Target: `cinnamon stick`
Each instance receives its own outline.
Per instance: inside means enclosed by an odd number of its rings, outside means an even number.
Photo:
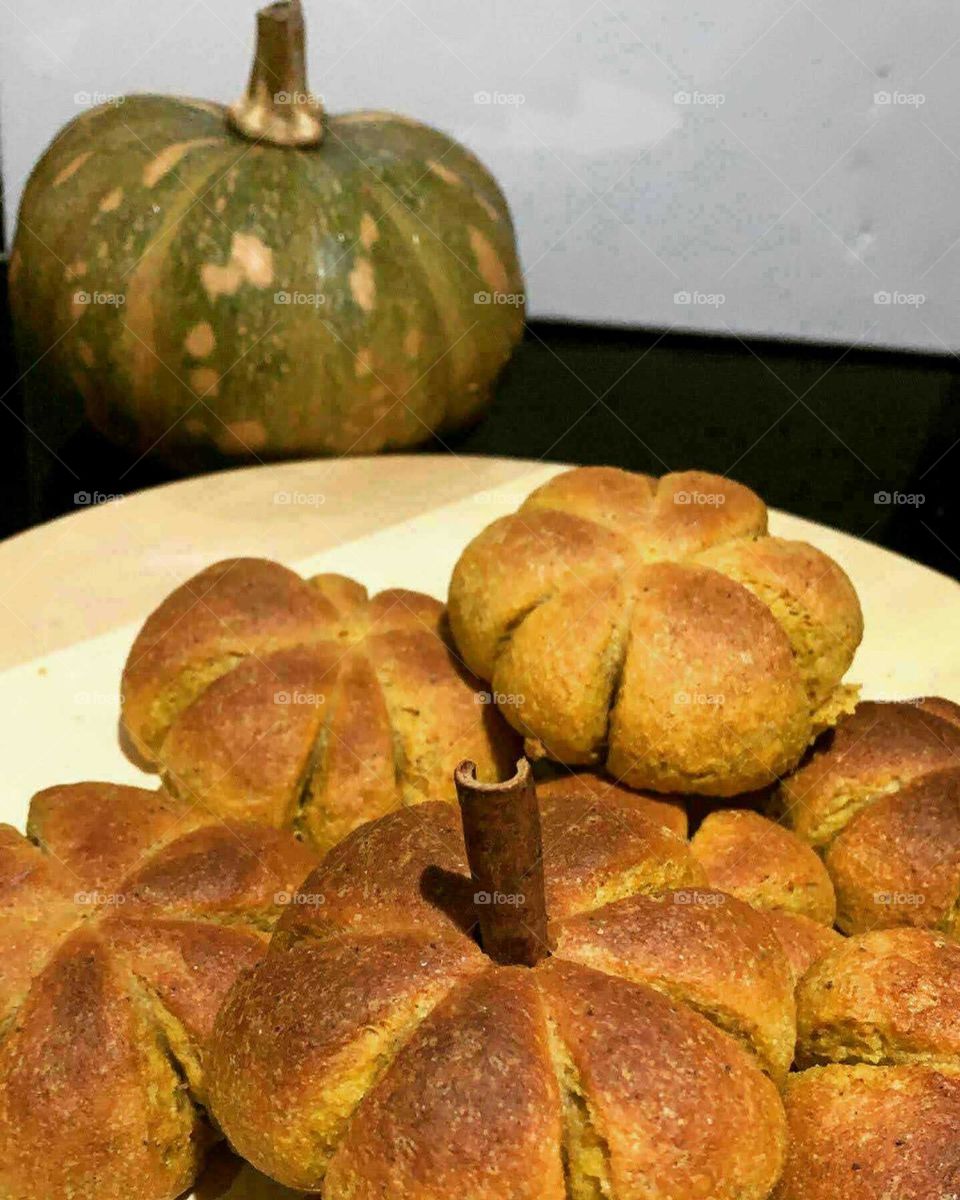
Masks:
[[[479,921],[482,947],[489,957],[500,964],[533,966],[549,954],[540,821],[535,788],[528,761],[520,758],[515,776],[499,783],[483,783],[476,778],[476,764],[464,760],[454,772],[468,859],[475,887],[474,906]]]

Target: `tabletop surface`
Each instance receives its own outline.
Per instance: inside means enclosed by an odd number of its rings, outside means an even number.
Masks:
[[[513,510],[530,490],[564,468],[525,460],[419,455],[270,465],[186,480],[102,504],[95,496],[76,513],[0,544],[0,687],[6,736],[4,770],[0,780],[0,819],[22,826],[32,792],[54,783],[96,778],[150,785],[152,781],[122,755],[117,738],[120,672],[132,639],[147,613],[174,587],[213,560],[236,555],[268,555],[306,573],[327,570],[355,575],[372,590],[403,585],[444,597],[449,574],[463,545],[492,519]],[[772,533],[811,541],[840,562],[857,587],[864,609],[866,634],[848,678],[863,685],[863,695],[886,698],[938,693],[960,700],[960,584],[852,536],[776,511],[770,520]],[[294,1195],[226,1158],[214,1165],[195,1193],[202,1200],[287,1200]]]

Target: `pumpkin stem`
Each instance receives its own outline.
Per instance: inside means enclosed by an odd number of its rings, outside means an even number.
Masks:
[[[305,61],[305,28],[300,0],[279,0],[257,13],[257,44],[247,94],[229,109],[229,121],[232,127],[246,138],[280,146],[303,147],[320,144],[324,136],[323,109],[319,99],[308,91]]]
[[[539,809],[530,766],[526,759],[519,759],[514,777],[498,784],[477,781],[475,764],[469,760],[459,763],[454,778],[459,801],[467,853],[475,887],[474,906],[479,921],[482,946],[487,955],[499,964],[533,966],[549,954]]]

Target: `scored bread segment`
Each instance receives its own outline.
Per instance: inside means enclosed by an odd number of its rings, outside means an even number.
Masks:
[[[561,1151],[562,1128],[559,1090],[551,1062],[546,1024],[533,972],[517,967],[493,968],[454,990],[422,1023],[378,1085],[367,1093],[330,1163],[324,1184],[330,1195],[365,1200],[386,1196],[441,1200],[461,1194],[475,1200],[501,1200],[506,1193],[517,1200],[566,1200]]]
[[[467,666],[482,678],[492,680],[500,657],[513,630],[534,610],[563,588],[582,586],[589,589],[593,581],[622,575],[632,561],[629,542],[622,536],[572,514],[550,510],[528,513],[523,509],[518,516],[500,518],[485,529],[471,545],[472,553],[463,554],[454,569],[450,592],[457,594],[457,604],[450,604],[450,620],[454,638]]]
[[[557,475],[530,495],[515,514],[495,520],[466,547],[454,568],[448,597],[452,635],[470,668],[493,684],[507,719],[526,739],[527,754],[574,765],[599,763],[633,787],[728,796],[770,784],[796,764],[813,738],[853,705],[853,691],[840,683],[863,633],[858,597],[840,567],[812,547],[767,536],[766,506],[748,488],[703,472],[676,473],[656,479],[609,468],[580,468]]]
[[[175,1193],[188,1187],[198,1172],[204,1147],[197,1113],[181,1081],[181,1068],[132,975],[95,933],[79,933],[65,942],[35,981],[0,1049],[0,1140],[3,1144],[2,1183],[5,1194],[35,1198],[70,1195],[79,1179],[88,1183],[87,1194],[97,1194],[138,1197]],[[123,1155],[113,1151],[112,1135],[123,1138]]]
[[[917,1066],[828,1066],[809,1069],[791,1076],[785,1094],[790,1136],[786,1166],[773,1200],[908,1200],[941,1200],[957,1194],[960,1183],[960,1077]]]
[[[796,1034],[792,975],[781,945],[764,916],[730,896],[707,888],[646,895],[638,893],[600,909],[559,922],[556,928],[556,955],[633,982],[646,984],[700,1012],[742,1044],[778,1082],[782,1082],[792,1061]]]
[[[323,1191],[328,1200],[445,1200],[454,1193],[496,1200],[505,1194],[601,1200],[605,1197],[698,1195],[713,1200],[765,1200],[782,1166],[785,1121],[775,1082],[787,1070],[794,1039],[793,973],[766,916],[710,889],[688,843],[648,817],[645,797],[631,810],[625,789],[572,792],[569,786],[542,800],[540,817],[551,954],[532,967],[498,966],[476,946],[478,902],[455,809],[438,802],[402,809],[354,831],[328,855],[284,914],[265,960],[235,986],[218,1019],[210,1089],[213,1111],[230,1140],[255,1165],[290,1187]]]
[[[217,1020],[218,1030],[231,1030],[231,1036],[217,1038],[211,1062],[211,1103],[233,1146],[257,1168],[290,1187],[310,1189],[324,1173],[364,1097],[388,1069],[411,1036],[462,975],[483,969],[485,960],[470,940],[397,933],[388,938],[343,934],[321,943],[307,935],[268,955],[263,970],[246,975],[233,990]]]
[[[262,957],[279,904],[317,860],[290,836],[250,822],[200,823],[202,815],[171,797],[116,785],[86,783],[46,789],[30,806],[30,841],[7,826],[0,827],[0,1145],[0,1194],[26,1200],[83,1195],[112,1200],[148,1200],[180,1194],[192,1184],[212,1133],[201,1107],[207,1103],[207,1055],[214,1018],[234,978]]]
[[[530,611],[515,625],[510,638],[496,662],[492,682],[501,705],[510,707],[513,722],[523,729],[537,730],[536,738],[528,738],[527,751],[533,758],[548,754],[570,764],[594,764],[601,761],[608,736],[609,714],[625,657],[630,614],[629,587],[624,579],[598,579],[561,590]],[[551,660],[562,666],[548,675],[540,673],[543,662]],[[523,692],[530,679],[539,677],[540,687],[532,694]]]
[[[761,909],[779,911],[808,918],[824,926],[833,926],[836,916],[836,899],[831,878],[822,861],[812,849],[786,828],[749,809],[724,809],[708,813],[691,840],[691,850],[704,869],[712,886]]]
[[[827,702],[847,668],[862,637],[863,627],[859,604],[849,579],[834,561],[810,544],[769,537],[756,541],[737,541],[710,548],[695,559],[743,585],[763,602],[786,633],[814,711]]]
[[[896,792],[881,795],[852,818],[831,844],[824,858],[835,885],[839,906],[838,925],[849,933],[897,924],[937,928],[953,936],[960,934],[960,762],[956,768],[915,779]]]
[[[399,805],[438,799],[453,801],[452,771],[464,756],[476,761],[482,779],[500,775],[514,759],[518,744],[486,694],[449,648],[443,604],[416,592],[392,588],[370,599],[360,583],[334,574],[304,580],[276,562],[240,558],[213,565],[174,591],[148,619],[131,649],[123,679],[122,723],[135,750],[161,771],[167,789],[217,815],[251,815],[281,828],[292,828],[323,852],[363,821],[380,817]]]
[[[747,590],[716,571],[698,566],[665,562],[648,566],[638,578],[622,677],[611,719],[607,767],[616,777],[633,786],[645,786],[653,773],[658,790],[726,794],[759,788],[800,755],[812,736],[809,711],[787,636],[765,606]]]
[[[616,814],[627,812],[643,817],[685,840],[688,832],[688,816],[684,797],[638,791],[619,785],[610,778],[594,773],[572,772],[564,768],[555,768],[557,774],[546,774],[551,769],[544,763],[537,784],[538,797],[542,811],[546,804],[556,801],[575,801],[590,802],[598,811],[607,810]]]
[[[760,1200],[767,1197],[781,1170],[785,1149],[785,1121],[776,1086],[755,1068],[752,1058],[701,1015],[649,988],[555,958],[535,973],[553,1027],[557,1063],[567,1099],[566,1161],[570,1179],[570,1195],[580,1200],[596,1200],[605,1195],[622,1197],[698,1195],[716,1200]]]
[[[804,1066],[833,1062],[856,1062],[885,1065],[914,1062],[934,1067],[956,1068],[960,1063],[960,1012],[954,1000],[960,987],[960,946],[942,936],[923,930],[900,928],[861,934],[844,940],[810,968],[797,989],[797,1063]]]

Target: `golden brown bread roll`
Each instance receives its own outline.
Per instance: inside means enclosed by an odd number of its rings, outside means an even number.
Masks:
[[[839,927],[850,934],[881,927],[918,926],[956,933],[960,895],[960,707],[936,698],[900,703],[863,702],[817,743],[806,762],[782,783],[775,803],[794,831],[822,852],[837,893]]]
[[[843,935],[831,927],[820,924],[803,915],[774,910],[765,914],[778,939],[790,965],[795,986],[815,961],[843,942]]]
[[[960,1183],[960,1020],[956,998],[960,981],[960,945],[926,929],[896,928],[858,935],[842,940],[809,968],[797,987],[798,1030],[797,1060],[800,1065],[818,1064],[789,1077],[785,1094],[791,1137],[788,1160],[775,1200],[936,1200],[956,1194]]]
[[[558,475],[529,496],[516,514],[494,521],[466,547],[454,571],[449,594],[450,625],[466,664],[506,699],[504,715],[526,737],[528,754],[572,764],[601,764],[631,787],[729,796],[761,787],[795,764],[815,735],[851,703],[841,681],[863,632],[855,591],[838,565],[812,547],[766,536],[767,511],[758,496],[732,481],[696,471],[657,479],[608,468],[581,468]]]
[[[822,862],[813,850],[787,829],[748,809],[724,809],[708,814],[691,840],[691,848],[713,886],[760,908],[804,916],[822,925],[833,926],[836,915],[836,902],[832,882]]]
[[[681,837],[686,837],[688,832],[688,814],[684,797],[663,795],[647,790],[632,789],[592,770],[572,772],[560,767],[554,774],[550,765],[543,763],[538,769],[540,773],[537,783],[537,793],[541,801],[551,798],[589,794],[598,805],[606,805],[617,811],[624,807],[632,810]]]
[[[945,937],[923,930],[900,928],[876,931],[848,938],[821,958],[806,972],[797,989],[797,1063],[802,1066],[831,1062],[858,1062],[881,1065],[914,1062],[936,1067],[960,1067],[960,1006],[955,1002],[960,986],[960,945]]]
[[[167,788],[222,816],[242,816],[296,829],[321,852],[359,824],[403,804],[453,798],[452,769],[466,755],[477,762],[482,777],[499,775],[515,759],[516,742],[478,682],[460,664],[443,638],[444,612],[442,604],[419,593],[392,589],[369,599],[361,584],[336,574],[304,580],[275,561],[236,558],[212,565],[174,591],[147,620],[130,651],[122,682],[124,729],[141,756],[161,769]]]
[[[105,784],[88,783],[47,789],[31,804],[27,839],[8,826],[0,826],[0,1194],[7,1200],[50,1200],[61,1197],[103,1200],[171,1200],[192,1184],[211,1132],[203,1117],[209,1040],[217,1007],[237,974],[260,958],[279,905],[317,859],[290,836],[250,822],[204,823],[203,814],[164,794]]]
[[[534,968],[494,966],[468,934],[475,925],[472,889],[456,809],[436,803],[398,811],[356,830],[330,853],[285,912],[266,959],[235,985],[218,1019],[209,1090],[214,1113],[236,1150],[289,1188],[323,1189],[326,1200],[435,1200],[461,1194],[475,1200],[565,1200],[566,1196],[657,1199],[764,1200],[778,1178],[785,1150],[782,1106],[770,1075],[782,1076],[795,1040],[791,969],[764,916],[708,888],[687,843],[625,806],[616,812],[587,793],[547,797],[542,804],[544,867],[553,955]]]
[[[774,1195],[776,1200],[947,1200],[960,1194],[960,1078],[920,1066],[830,1066],[807,1070],[791,1076],[784,1096],[790,1127],[790,1146],[786,1168]]]

